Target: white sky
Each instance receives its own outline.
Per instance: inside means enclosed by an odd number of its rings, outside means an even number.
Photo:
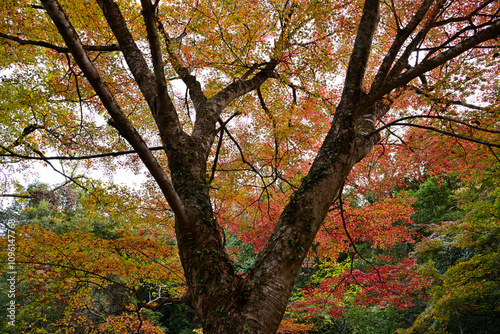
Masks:
[[[45,166],[40,162],[34,161],[32,164],[32,168],[26,170],[26,173],[20,173],[13,175],[5,175],[5,171],[0,177],[0,193],[7,194],[14,194],[16,193],[13,182],[19,182],[24,188],[36,181],[47,184],[50,186],[56,186],[61,184],[66,181],[65,177],[55,171],[49,166]],[[91,170],[86,172],[85,175],[94,178],[103,180],[103,181],[134,188],[138,187],[147,180],[145,173],[145,167],[144,172],[139,174],[136,174],[128,169],[119,169],[110,177],[103,175],[96,170],[95,171]],[[0,209],[8,207],[11,203],[13,199],[8,197],[0,197]],[[60,166],[57,161],[50,161],[54,166],[60,170]]]

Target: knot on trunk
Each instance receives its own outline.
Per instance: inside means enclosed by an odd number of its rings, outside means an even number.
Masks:
[[[377,132],[375,132],[376,126],[376,116],[372,113],[361,114],[356,123],[356,136],[354,148],[353,161],[353,165],[360,161],[367,156],[373,147],[381,138],[380,134]]]

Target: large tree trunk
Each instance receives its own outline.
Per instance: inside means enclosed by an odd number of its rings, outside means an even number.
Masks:
[[[305,258],[319,229],[353,165],[367,154],[378,139],[378,136],[364,137],[364,133],[373,131],[374,122],[357,122],[356,117],[359,113],[352,111],[353,104],[344,104],[343,109],[338,109],[332,126],[308,174],[285,208],[265,248],[260,254],[253,270],[244,278],[237,276],[226,255],[221,237],[211,206],[204,174],[196,171],[205,170],[188,158],[196,154],[185,147],[181,150],[183,158],[171,158],[171,163],[173,183],[186,209],[189,223],[177,224],[177,236],[180,254],[189,288],[191,305],[202,321],[205,333],[275,333],[283,316],[298,273]],[[193,166],[191,170],[187,171],[187,166]]]
[[[203,321],[204,333],[254,333],[271,334],[276,332],[281,321],[296,279],[305,258],[329,210],[354,164],[365,157],[379,139],[378,135],[367,136],[373,132],[377,118],[387,112],[389,106],[378,102],[369,106],[363,104],[362,84],[373,35],[378,22],[379,0],[368,0],[365,4],[363,15],[347,75],[345,88],[330,129],[307,175],[292,196],[276,224],[269,240],[259,256],[255,265],[245,278],[237,277],[225,254],[216,221],[212,214],[208,190],[201,171],[205,171],[204,166],[196,166],[191,174],[175,180],[180,173],[172,173],[174,185],[182,200],[192,221],[177,230],[181,257],[188,283],[192,306]],[[183,195],[190,182],[194,191]],[[189,161],[184,160],[178,167],[184,169]],[[171,167],[178,158],[170,158]],[[198,181],[192,180],[198,170]]]

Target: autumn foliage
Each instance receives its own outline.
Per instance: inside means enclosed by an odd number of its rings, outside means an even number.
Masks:
[[[463,333],[479,327],[485,333],[499,324],[498,296],[499,160],[500,108],[499,70],[500,2],[491,0],[337,1],[184,1],[44,0],[32,2],[3,0],[0,5],[0,174],[3,197],[15,200],[2,202],[1,219],[16,220],[17,330],[27,333],[187,333],[203,331],[207,334],[236,333]],[[41,163],[64,179],[56,184],[35,175]],[[2,236],[2,272],[8,240]],[[127,185],[119,185],[126,171]]]

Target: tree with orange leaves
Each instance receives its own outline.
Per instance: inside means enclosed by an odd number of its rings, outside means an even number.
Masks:
[[[498,90],[495,82],[498,72],[497,51],[500,32],[499,2],[490,0],[464,1],[313,1],[183,2],[142,0],[138,2],[103,0],[92,2],[44,0],[34,4],[7,0],[2,2],[0,32],[4,75],[2,93],[2,155],[7,163],[35,159],[52,165],[53,157],[74,168],[80,160],[90,161],[135,152],[175,216],[176,242],[188,290],[181,300],[195,310],[206,333],[276,333],[298,274],[334,203],[340,204],[351,170],[358,175],[359,188],[369,189],[370,179],[355,167],[379,144],[403,138],[395,126],[410,126],[452,136],[457,140],[450,154],[476,153],[478,146],[498,150]],[[223,230],[250,231],[259,254],[246,274],[237,272],[225,247]],[[424,149],[423,164],[413,163],[413,173],[427,163],[439,161],[443,141],[417,130],[404,150]],[[84,186],[76,175],[68,175],[66,167],[62,172],[73,182]],[[470,149],[461,147],[461,139],[473,143]],[[397,165],[393,173],[404,173],[404,167]],[[442,168],[454,168],[454,161]]]

